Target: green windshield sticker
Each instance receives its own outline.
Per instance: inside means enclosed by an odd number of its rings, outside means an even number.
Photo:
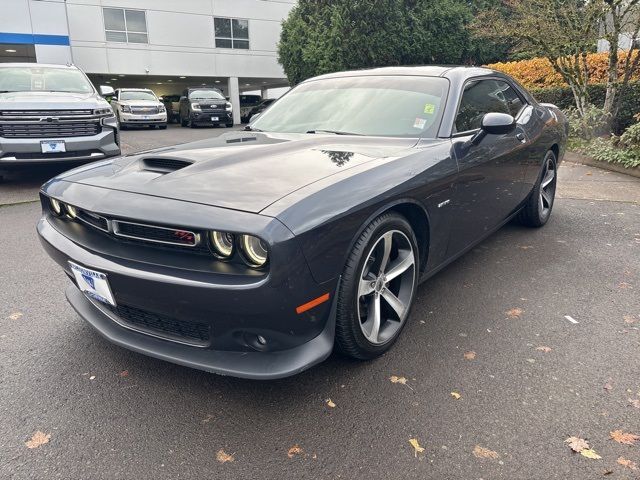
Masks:
[[[427,103],[424,108],[424,113],[427,114],[433,115],[435,112],[435,106],[436,105]]]

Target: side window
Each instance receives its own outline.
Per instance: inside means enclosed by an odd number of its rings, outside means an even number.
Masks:
[[[493,112],[509,114],[516,117],[525,104],[523,102],[517,93],[508,83],[497,80],[488,79],[468,82],[465,86],[455,123],[455,132],[463,132],[473,130],[480,128],[482,119],[485,114]]]

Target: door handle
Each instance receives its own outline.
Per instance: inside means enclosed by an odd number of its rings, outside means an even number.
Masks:
[[[526,143],[527,141],[525,134],[521,132],[519,132],[516,134],[516,138],[522,143]]]

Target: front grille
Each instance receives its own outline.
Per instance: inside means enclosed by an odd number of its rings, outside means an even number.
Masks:
[[[99,122],[37,122],[32,123],[0,123],[0,137],[9,138],[60,138],[86,136],[92,136],[100,133],[100,126]]]
[[[106,218],[96,214],[82,210],[78,210],[77,214],[77,218],[86,223],[94,227],[104,231],[108,233],[109,229],[108,222]]]
[[[82,110],[78,109],[72,110],[0,110],[0,117],[49,117],[72,116],[84,116],[93,115],[93,111],[86,109]]]
[[[131,113],[134,114],[142,114],[144,115],[155,114],[159,113],[159,107],[155,106],[145,107],[140,107],[132,106],[131,109]]]
[[[125,324],[130,327],[143,333],[150,333],[168,340],[183,342],[198,346],[207,346],[210,342],[210,329],[209,325],[202,323],[185,321],[171,317],[166,315],[153,313],[145,310],[125,305],[112,306],[110,305],[100,305],[105,307],[121,320]]]
[[[200,235],[194,232],[180,229],[168,228],[121,221],[113,221],[113,230],[115,235],[133,239],[159,243],[193,247],[199,243]]]

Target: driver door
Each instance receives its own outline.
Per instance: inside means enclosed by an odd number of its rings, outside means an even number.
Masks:
[[[532,108],[509,83],[501,79],[484,78],[470,81],[465,85],[458,110],[453,135],[453,148],[459,171],[454,190],[455,212],[448,251],[449,255],[455,255],[487,235],[505,221],[523,200],[526,168],[531,140],[527,136],[527,124],[531,116],[525,112]],[[479,130],[484,115],[493,112],[510,114],[517,119],[516,129],[506,135],[488,135],[477,145],[472,145],[468,142]]]

